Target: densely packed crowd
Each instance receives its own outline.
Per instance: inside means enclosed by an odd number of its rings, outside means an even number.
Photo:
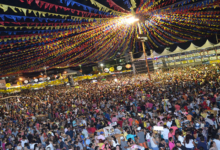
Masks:
[[[99,150],[108,150],[112,149],[121,150],[141,150],[148,149],[157,150],[161,149],[180,150],[193,150],[197,149],[202,150],[220,150],[220,118],[219,114],[220,102],[220,80],[218,66],[205,66],[189,67],[174,69],[165,72],[159,71],[151,75],[152,81],[149,81],[148,76],[144,74],[138,75],[124,75],[110,76],[97,79],[98,83],[93,83],[88,80],[79,82],[79,88],[59,86],[36,91],[24,91],[16,98],[10,98],[1,102],[0,115],[0,145],[2,150],[41,150],[45,149],[50,150]],[[111,130],[106,136],[108,126]]]

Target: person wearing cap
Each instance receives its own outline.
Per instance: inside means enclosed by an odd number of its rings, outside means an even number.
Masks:
[[[104,141],[105,139],[104,133],[105,132],[101,131],[99,136],[97,138],[99,141],[100,139]]]
[[[137,129],[138,133],[137,131],[137,136],[139,140],[139,145],[145,148],[148,148],[145,141],[145,135],[141,128],[142,127],[138,127]]]
[[[122,136],[120,138],[121,142],[120,146],[121,144],[121,149],[123,150],[127,150],[128,146],[127,141],[124,140],[126,139]]]

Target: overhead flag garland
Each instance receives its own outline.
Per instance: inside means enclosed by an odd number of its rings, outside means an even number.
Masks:
[[[127,53],[130,51],[134,52],[138,52],[142,51],[142,44],[138,43],[137,36],[140,30],[146,35],[148,40],[144,43],[147,50],[167,47],[173,44],[177,44],[209,37],[220,33],[220,0],[214,0],[142,0],[138,1],[134,0],[124,0],[120,1],[112,0],[89,0],[85,3],[84,1],[68,0],[46,1],[48,0],[15,0],[16,4],[9,1],[0,2],[0,76],[5,76],[28,72],[40,71],[44,70],[44,66],[48,66],[48,69],[66,67],[67,65],[71,67],[91,63],[95,63]],[[132,17],[139,17],[139,27],[137,23],[125,22]]]

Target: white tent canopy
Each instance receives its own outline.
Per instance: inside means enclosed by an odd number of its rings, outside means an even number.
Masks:
[[[185,50],[184,51],[184,52],[188,52],[192,51],[197,50],[197,48],[199,47],[195,46],[192,42],[189,47]]]
[[[154,51],[153,52],[153,56],[156,57],[161,55],[159,54]]]
[[[185,50],[182,49],[178,46],[177,47],[172,53],[173,54],[181,53]]]
[[[161,56],[170,55],[171,53],[171,52],[165,49],[160,55]]]
[[[205,44],[201,47],[197,48],[199,49],[203,49],[207,48],[215,46],[213,45],[215,44],[211,43],[208,39]]]
[[[155,57],[164,56],[168,55],[177,54],[181,53],[194,51],[197,50],[205,49],[207,48],[220,46],[220,43],[216,44],[215,45],[208,40],[206,40],[206,42],[203,46],[199,47],[195,45],[192,43],[191,42],[190,46],[186,49],[185,50],[181,48],[178,45],[177,48],[172,52],[171,52],[166,49],[164,49],[164,51],[160,54],[159,54],[154,51],[153,52],[151,55],[151,56],[147,56],[147,58],[151,58],[152,55]],[[143,53],[142,56],[139,58],[133,60],[143,60],[145,59],[145,55]]]
[[[217,44],[213,46],[220,46],[220,43]]]

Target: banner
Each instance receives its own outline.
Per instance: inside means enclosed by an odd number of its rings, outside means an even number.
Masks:
[[[203,56],[202,61],[208,61],[210,59],[208,57],[204,57]]]
[[[174,59],[179,59],[179,56],[175,56]]]
[[[188,60],[188,63],[194,63],[194,60]]]
[[[220,63],[220,60],[214,60],[210,61],[210,64],[219,63]]]
[[[201,62],[203,60],[199,59],[195,59],[195,62]]]
[[[218,58],[215,56],[213,56],[208,58],[211,60],[216,60]]]
[[[210,50],[212,51],[208,51],[208,54],[216,54],[216,51],[214,50]]]
[[[6,88],[6,82],[3,78],[1,81],[0,79],[0,88]]]
[[[186,58],[186,56],[185,55],[181,55],[180,58]]]

